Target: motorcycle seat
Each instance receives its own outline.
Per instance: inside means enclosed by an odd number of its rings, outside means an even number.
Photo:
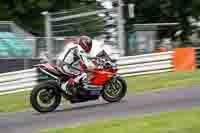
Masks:
[[[63,72],[58,66],[54,66],[54,67],[57,71],[59,74],[59,75],[63,76],[74,77],[77,76],[70,73]]]

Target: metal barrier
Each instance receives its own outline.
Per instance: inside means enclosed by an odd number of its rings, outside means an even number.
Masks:
[[[171,62],[172,58],[172,53],[174,53],[170,51],[170,52],[157,53],[153,54],[140,55],[136,56],[120,57],[117,63],[119,65],[119,69],[118,73],[123,77],[140,75],[147,74],[159,73],[164,72],[168,72],[173,70],[173,66]],[[8,73],[0,74],[0,95],[1,95],[18,92],[22,91],[29,90],[37,84],[37,81],[38,75],[35,68],[31,69],[13,72]]]
[[[172,59],[172,51],[168,52],[167,52],[152,54],[140,55],[136,56],[122,57],[118,60],[119,70],[119,74],[126,77],[129,76],[133,76],[147,74],[159,73],[164,72],[168,72],[173,70]]]
[[[196,49],[196,63],[198,68],[200,68],[200,48],[196,48],[195,51]]]

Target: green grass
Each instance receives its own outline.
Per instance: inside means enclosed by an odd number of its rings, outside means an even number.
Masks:
[[[29,109],[30,109],[29,98],[30,92],[21,92],[19,93],[6,95],[0,96],[0,112],[12,112],[21,111],[25,111]]]
[[[126,78],[128,84],[129,92],[130,93],[148,91],[153,90],[157,90],[163,88],[172,88],[183,87],[187,87],[195,85],[200,85],[200,70],[192,72],[178,72],[174,73],[170,72],[171,73],[166,73],[150,75],[133,77]],[[25,92],[21,93],[13,94],[2,96],[0,96],[0,112],[10,112],[23,111],[29,109],[31,109],[31,106],[29,104],[29,92]]]
[[[163,88],[175,88],[184,87],[188,87],[196,85],[200,85],[200,70],[196,70],[198,71],[190,72],[173,72],[157,74],[141,76],[133,77],[126,78],[128,84],[129,92],[140,92],[160,89]]]
[[[200,116],[200,109],[193,109],[190,111],[181,112],[167,113],[162,113],[158,115],[154,115],[141,117],[132,118],[108,121],[104,120],[104,121],[93,124],[87,124],[77,127],[58,129],[49,129],[41,131],[40,133],[68,133],[66,132],[73,133],[199,133],[200,131],[200,120],[199,122]]]

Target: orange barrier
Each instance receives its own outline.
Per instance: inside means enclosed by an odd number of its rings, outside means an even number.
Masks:
[[[193,48],[177,48],[175,49],[174,50],[173,59],[174,71],[191,71],[195,70],[197,66],[196,63],[196,58],[195,49]]]

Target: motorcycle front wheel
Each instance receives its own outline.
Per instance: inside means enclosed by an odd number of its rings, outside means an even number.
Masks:
[[[109,102],[118,102],[126,95],[127,91],[127,85],[125,80],[120,77],[115,77],[117,78],[113,79],[106,84],[105,84],[102,95],[103,99]]]
[[[61,94],[60,94],[55,90],[59,88],[55,88],[58,87],[56,82],[54,81],[46,81],[48,82],[44,82],[34,87],[34,88],[31,93],[30,100],[30,102],[33,108],[37,111],[42,113],[51,112],[55,110],[59,105],[61,101]]]

